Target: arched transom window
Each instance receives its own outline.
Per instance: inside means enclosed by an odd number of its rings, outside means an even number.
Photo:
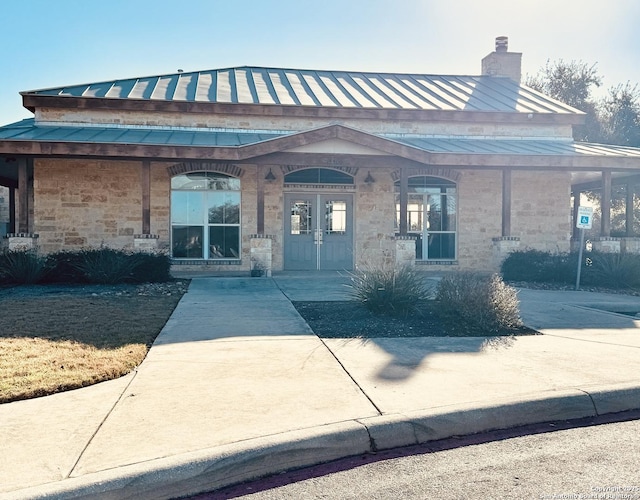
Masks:
[[[407,233],[416,235],[416,259],[425,261],[434,260],[456,260],[457,232],[457,193],[456,184],[450,180],[428,176],[417,176],[408,178],[407,229]],[[396,226],[399,227],[400,213],[400,181],[396,181],[395,185],[396,197]]]
[[[172,257],[182,259],[239,259],[241,255],[240,213],[241,199],[239,179],[215,172],[195,172],[175,176],[171,180],[171,236]]]

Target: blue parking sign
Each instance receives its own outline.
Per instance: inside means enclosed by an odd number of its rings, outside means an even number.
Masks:
[[[593,207],[583,207],[578,207],[578,211],[576,219],[576,227],[582,229],[591,229],[592,225]]]

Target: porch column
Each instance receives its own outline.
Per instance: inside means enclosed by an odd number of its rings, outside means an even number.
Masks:
[[[16,231],[16,188],[9,188],[9,224],[8,233],[15,233]]]
[[[146,160],[142,162],[141,171],[142,208],[142,234],[146,235],[150,234],[150,162]]]
[[[25,234],[29,233],[29,183],[27,163],[27,159],[20,159],[18,165],[18,232]]]
[[[505,169],[502,173],[502,237],[509,237],[511,230],[511,189],[512,174],[511,169]]]
[[[133,234],[133,243],[135,251],[149,252],[153,252],[158,248],[159,236],[151,234],[150,227],[150,188],[151,184],[150,171],[150,161],[144,160],[141,165],[141,189],[142,211],[142,234]]]
[[[625,217],[625,227],[626,237],[630,237],[634,236],[634,231],[633,227],[634,217],[633,207],[634,195],[634,190],[635,186],[630,183],[626,183],[626,194]]]
[[[611,180],[611,170],[602,170],[602,182],[601,205],[601,237],[610,237],[610,222],[611,200],[612,187]]]
[[[256,165],[257,173],[257,193],[256,206],[257,228],[257,235],[264,235],[265,230],[264,228],[265,224],[264,217],[264,200],[265,168],[261,165]]]
[[[400,211],[399,232],[401,236],[406,236],[408,232],[407,228],[408,194],[408,173],[406,167],[401,167],[400,188]]]

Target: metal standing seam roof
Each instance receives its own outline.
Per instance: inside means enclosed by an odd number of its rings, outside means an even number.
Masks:
[[[200,102],[205,103],[252,104],[343,108],[504,112],[582,114],[582,112],[505,77],[432,75],[408,73],[387,73],[285,69],[244,66],[240,67],[117,80],[21,92],[24,95],[69,96],[91,98]]]
[[[281,133],[260,133],[240,131],[217,131],[165,129],[155,128],[128,127],[66,126],[46,126],[36,125],[34,119],[27,119],[0,128],[0,140],[11,140],[45,142],[97,143],[158,145],[193,146],[213,147],[218,146],[239,146],[257,143],[285,135]]]
[[[221,147],[238,147],[262,142],[298,133],[293,131],[289,132],[255,132],[239,130],[214,131],[169,129],[114,126],[64,126],[36,125],[34,119],[27,119],[0,128],[0,140],[75,143],[132,144],[182,146]],[[640,148],[548,139],[531,139],[441,138],[371,134],[378,137],[432,153],[477,154],[503,154],[508,155],[601,157],[614,156],[640,159]]]

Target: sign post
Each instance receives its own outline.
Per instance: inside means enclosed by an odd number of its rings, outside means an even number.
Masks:
[[[576,227],[580,229],[580,243],[578,261],[577,273],[575,289],[579,291],[581,272],[584,244],[584,229],[591,229],[592,225],[593,207],[585,207],[579,206],[577,216]]]

